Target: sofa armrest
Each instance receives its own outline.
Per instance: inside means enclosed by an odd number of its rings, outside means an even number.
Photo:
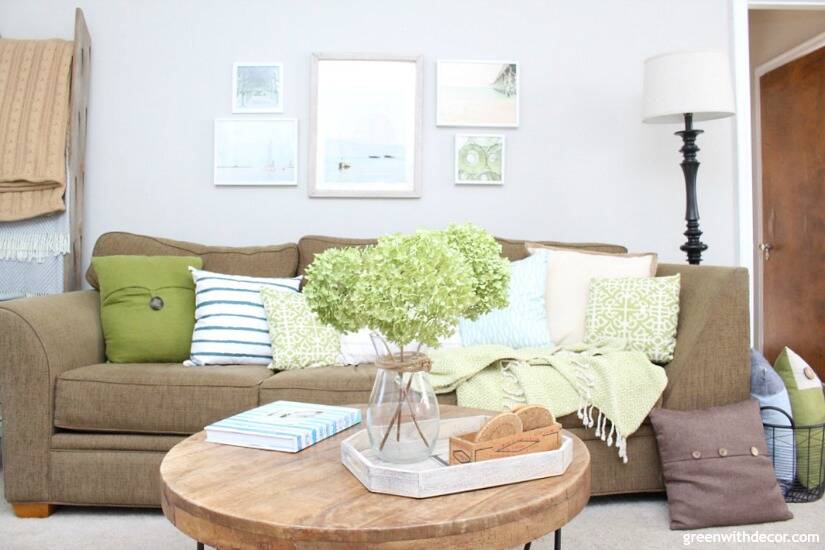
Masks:
[[[688,410],[726,404],[748,399],[750,391],[750,371],[749,290],[748,273],[746,268],[660,264],[657,273],[658,277],[681,273],[680,309],[676,348],[673,360],[665,367],[668,378],[668,384],[663,396],[662,407],[670,409]]]
[[[49,445],[53,427],[53,397],[56,378],[63,372],[77,367],[105,361],[104,344],[100,322],[98,292],[87,290],[62,294],[0,302],[0,399],[4,412],[3,458],[6,499],[11,502],[45,502],[49,501],[48,484]]]

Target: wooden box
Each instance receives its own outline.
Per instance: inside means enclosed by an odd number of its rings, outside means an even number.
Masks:
[[[369,491],[418,498],[424,498],[485,488],[560,475],[564,474],[573,459],[573,443],[570,437],[560,435],[561,445],[556,450],[511,456],[495,460],[449,465],[449,438],[480,429],[490,416],[472,416],[441,421],[440,435],[432,456],[425,461],[409,464],[395,464],[382,461],[371,448],[366,430],[360,430],[341,442],[341,462]]]
[[[449,460],[450,464],[462,464],[515,456],[531,453],[556,450],[561,446],[561,426],[557,421],[551,425],[523,432],[509,436],[476,443],[476,432],[467,433],[456,436],[450,438],[450,449]]]

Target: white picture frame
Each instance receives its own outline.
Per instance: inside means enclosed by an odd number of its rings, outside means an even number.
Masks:
[[[252,114],[284,113],[283,97],[284,93],[284,77],[283,62],[237,62],[233,64],[232,83],[232,113],[237,114],[254,113]]]
[[[215,186],[298,186],[298,118],[250,117],[239,118],[215,118],[214,123],[214,143],[213,182]]]
[[[517,61],[507,60],[438,60],[436,64],[436,125],[440,127],[466,127],[517,128],[520,123],[520,66]]]
[[[308,189],[309,197],[384,198],[419,198],[422,192],[423,60],[422,56],[400,56],[353,54],[329,54],[317,53],[312,55]]]
[[[496,186],[504,184],[506,171],[506,136],[502,134],[463,133],[455,135],[454,144],[454,183],[458,185],[473,185]]]

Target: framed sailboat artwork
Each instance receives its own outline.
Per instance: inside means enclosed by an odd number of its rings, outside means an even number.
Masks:
[[[297,118],[262,118],[217,118],[214,123],[214,166],[213,179],[216,186],[297,186],[298,141]]]

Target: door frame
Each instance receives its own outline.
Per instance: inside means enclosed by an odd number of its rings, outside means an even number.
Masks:
[[[825,9],[825,0],[730,0],[730,9],[732,28],[732,49],[734,61],[734,83],[736,100],[735,135],[736,164],[737,239],[737,264],[749,270],[751,323],[751,340],[757,349],[762,350],[764,338],[761,252],[757,249],[762,237],[762,210],[761,155],[753,153],[761,150],[761,133],[759,111],[753,112],[752,105],[759,105],[758,88],[758,78],[754,78],[753,91],[750,71],[748,14],[750,10],[763,9],[794,10],[810,10]],[[824,35],[819,35],[760,66],[756,70],[769,66],[759,76],[818,48],[815,47],[803,53],[797,53]]]

